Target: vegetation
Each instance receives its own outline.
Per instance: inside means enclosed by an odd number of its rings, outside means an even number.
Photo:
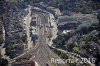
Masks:
[[[99,47],[97,47],[99,43],[100,38],[100,34],[98,30],[99,30],[99,26],[95,24],[91,25],[93,26],[87,27],[82,27],[79,31],[78,30],[76,34],[71,36],[69,35],[64,35],[62,34],[58,35],[58,37],[57,38],[53,40],[54,46],[57,48],[64,49],[62,50],[69,51],[75,53],[79,53],[81,55],[85,57],[89,57],[87,56],[92,55],[94,56],[95,55],[95,51],[99,51]],[[62,53],[60,52],[58,52],[58,55]],[[98,20],[100,18],[98,14]]]
[[[1,58],[0,61],[0,66],[8,66],[8,60],[3,58]]]
[[[79,51],[79,47],[74,47],[73,50],[74,53],[77,53]]]
[[[38,40],[38,36],[36,35],[32,35],[32,40],[35,45],[37,38]]]
[[[27,36],[26,35],[22,37],[22,42],[26,44],[27,44]]]
[[[66,0],[48,0],[50,1],[46,0],[25,0],[25,1],[33,3],[32,2],[35,4],[38,3],[43,2],[47,4],[48,6],[52,6],[56,8],[58,8],[62,11],[61,12],[67,11],[66,12],[68,11],[75,12],[80,12],[85,14],[89,14],[92,13],[93,9],[94,10],[100,9],[100,1],[98,0],[68,0],[70,1]],[[38,5],[39,5],[40,4],[38,4]]]
[[[99,29],[100,27],[100,13],[98,13],[97,17],[99,21]]]
[[[10,44],[7,46],[5,52],[6,50],[6,55],[10,57],[11,58],[13,58],[19,55],[23,52],[24,48],[24,45],[22,43],[18,44],[13,44],[15,43],[11,44]]]
[[[54,49],[54,52],[58,55],[63,59],[68,59],[68,58],[67,54],[60,51],[56,49]]]
[[[89,9],[84,7],[84,8],[81,9],[81,13],[86,14],[91,14],[92,13],[92,9]]]
[[[3,41],[3,37],[1,35],[0,37],[0,47],[2,45]]]
[[[66,41],[72,36],[68,35],[58,35],[58,37],[57,38],[53,40],[54,46],[55,44],[58,49],[59,47],[65,49],[65,41]]]

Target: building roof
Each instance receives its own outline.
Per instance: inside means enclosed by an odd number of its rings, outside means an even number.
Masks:
[[[25,62],[20,62],[12,64],[12,66],[35,66],[35,62],[33,61],[27,61]]]

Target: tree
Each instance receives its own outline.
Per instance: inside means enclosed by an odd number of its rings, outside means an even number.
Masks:
[[[95,55],[96,59],[95,64],[97,66],[99,66],[100,60],[100,53],[98,52],[96,52],[96,57]]]
[[[1,46],[3,42],[3,38],[0,38],[0,46]]]
[[[74,53],[76,53],[80,50],[79,49],[78,47],[74,47],[73,50]]]
[[[98,13],[97,18],[99,21],[99,27],[100,25],[100,13]]]
[[[72,51],[74,47],[74,44],[71,44],[67,45],[67,48],[71,50],[69,51]]]
[[[83,14],[91,14],[92,12],[92,10],[88,8],[83,7],[81,11]]]
[[[0,60],[0,66],[8,66],[8,60],[3,58],[1,59]]]

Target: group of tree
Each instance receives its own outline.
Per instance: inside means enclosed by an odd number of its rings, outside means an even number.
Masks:
[[[1,58],[0,61],[0,66],[8,66],[8,60],[3,58]]]
[[[99,27],[100,25],[100,10],[97,16],[98,21],[99,19]]]

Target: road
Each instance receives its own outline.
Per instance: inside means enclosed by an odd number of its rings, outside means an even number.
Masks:
[[[51,63],[51,58],[60,59],[58,55],[57,55],[49,48],[48,43],[48,35],[50,32],[50,28],[46,27],[49,26],[48,18],[48,14],[47,13],[35,12],[38,16],[39,20],[37,21],[37,25],[41,25],[37,27],[37,31],[39,31],[38,34],[38,43],[37,41],[38,46],[38,48],[37,46],[34,50],[34,48],[30,50],[30,51],[19,57],[14,60],[17,62],[19,62],[24,59],[25,60],[34,60],[41,66],[46,66],[47,62],[49,65],[49,66],[53,66],[55,65]],[[63,64],[54,64],[57,66],[66,66]]]
[[[51,58],[60,58],[48,47],[47,43],[48,45],[48,35],[50,31],[48,30],[51,29],[47,27],[49,23],[48,20],[48,14],[42,13],[37,13],[39,17],[41,20],[42,21],[38,22],[38,25],[40,25],[38,29],[39,30],[39,34],[37,35],[39,35],[38,39],[39,37],[39,41],[38,44],[39,42],[38,50],[37,48],[36,53],[35,51],[31,58],[32,61],[32,59],[38,62],[40,66],[46,66],[47,62],[50,66],[54,66],[51,64]],[[62,65],[58,65],[56,66],[60,66]]]

